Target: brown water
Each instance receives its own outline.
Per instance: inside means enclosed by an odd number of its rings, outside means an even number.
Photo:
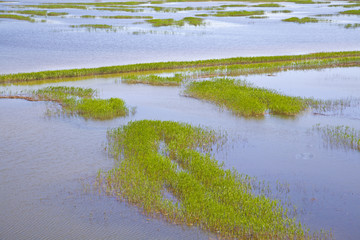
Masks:
[[[227,131],[230,139],[222,151],[216,153],[216,159],[224,161],[227,168],[235,167],[238,171],[268,182],[275,188],[277,181],[288,184],[290,192],[286,195],[299,207],[299,218],[313,230],[332,229],[335,236],[339,239],[358,239],[360,235],[360,174],[360,152],[326,145],[319,134],[311,130],[314,124],[347,125],[360,130],[359,107],[351,108],[346,114],[316,115],[305,113],[295,118],[268,116],[262,119],[246,119],[237,117],[226,111],[221,111],[214,105],[194,99],[181,96],[181,87],[154,87],[142,85],[128,85],[119,83],[118,78],[97,78],[82,81],[51,84],[59,85],[89,87],[99,90],[101,98],[118,97],[123,98],[129,106],[137,108],[136,115],[104,122],[88,121],[74,117],[46,117],[46,110],[51,104],[43,102],[29,102],[22,100],[0,100],[0,213],[0,239],[205,239],[213,237],[195,228],[189,228],[168,224],[156,219],[150,219],[140,214],[137,209],[110,197],[100,195],[90,190],[99,169],[110,169],[113,165],[113,160],[108,157],[104,149],[107,129],[125,124],[130,120],[153,119],[181,121]],[[279,90],[285,93],[306,96],[310,93],[315,97],[326,99],[345,96],[360,97],[359,92],[353,89],[360,89],[359,68],[333,69],[319,71],[302,71],[281,73],[274,77],[262,76],[249,76],[248,80],[260,86],[267,84],[275,87],[279,81]],[[30,86],[16,86],[0,87],[0,91],[4,90],[8,91],[39,88],[50,84]],[[318,82],[320,91],[313,91]]]

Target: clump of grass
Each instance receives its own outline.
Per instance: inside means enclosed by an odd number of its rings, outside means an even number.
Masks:
[[[233,79],[223,78],[219,78],[211,81],[193,82],[188,85],[185,91],[185,95],[192,97],[212,102],[221,107],[225,107],[238,115],[247,117],[254,116],[262,116],[268,112],[272,114],[287,115],[295,115],[303,111],[306,107],[305,101],[301,98],[287,96],[280,94],[275,91],[262,88],[254,87],[244,81],[238,81]]]
[[[248,11],[245,10],[241,11],[219,11],[215,14],[212,16],[221,17],[239,17],[244,16],[259,15],[263,15],[264,13],[264,11]]]
[[[69,14],[66,12],[50,12],[46,14],[48,15],[46,16],[64,16]]]
[[[126,76],[122,78],[122,82],[129,84],[145,84],[157,86],[179,86],[182,82],[184,77],[180,74],[176,74],[172,77],[165,77],[154,75],[132,75]]]
[[[271,11],[271,13],[290,13],[293,11],[289,10],[273,10],[275,11]]]
[[[96,16],[92,15],[82,15],[81,18],[96,18]]]
[[[285,7],[281,5],[280,4],[272,3],[271,3],[266,3],[262,4],[253,5],[250,7]]]
[[[203,21],[204,21],[203,19],[194,17],[186,17],[181,20],[176,21],[176,20],[170,18],[168,19],[154,19],[146,20],[147,22],[152,24],[153,27],[172,26],[177,26],[179,27],[184,26],[185,22],[186,23],[193,26],[197,26],[204,25]]]
[[[207,17],[211,15],[208,14],[195,14],[196,17]]]
[[[199,26],[204,25],[203,19],[195,17],[186,17],[181,20],[183,21],[190,25],[195,26]]]
[[[340,125],[342,126],[322,126],[318,124],[313,127],[313,129],[320,133],[325,142],[331,146],[340,147],[347,149],[351,149],[360,151],[360,130],[357,130],[348,126]]]
[[[116,19],[151,19],[154,17],[150,16],[128,16],[122,15],[118,15],[116,16],[104,16],[101,18]]]
[[[315,18],[306,17],[302,18],[292,17],[290,18],[284,19],[281,21],[288,22],[293,22],[301,24],[308,23],[315,23],[319,22],[319,20]]]
[[[37,10],[39,11],[35,10],[20,10],[22,11],[18,10],[20,11],[13,11],[20,14],[36,15],[37,16],[47,16],[47,11],[45,10],[39,10],[41,11]]]
[[[356,24],[346,24],[344,27],[347,29],[353,29],[360,28],[360,24],[358,23],[354,23]]]
[[[50,9],[67,9],[65,8],[74,9],[82,9],[86,10],[88,8],[85,6],[76,4],[68,3],[62,3],[64,4],[58,3],[60,4],[48,4],[30,5],[25,5],[25,7],[30,8]]]
[[[340,12],[340,14],[351,15],[360,15],[360,9],[356,10],[351,10]]]
[[[224,8],[229,7],[246,7],[249,5],[241,4],[230,4],[226,5],[221,5],[220,7]]]
[[[178,122],[142,120],[129,123],[121,127],[108,131],[108,149],[118,162],[115,167],[102,177],[98,175],[98,184],[104,187],[107,193],[138,207],[148,216],[159,217],[172,223],[182,224],[190,226],[194,225],[217,234],[221,238],[236,239],[305,239],[308,233],[307,229],[288,216],[287,209],[281,205],[280,201],[270,199],[261,194],[257,195],[252,192],[251,178],[240,174],[235,170],[225,170],[222,163],[220,163],[210,155],[211,148],[219,144],[219,136],[213,131]]]
[[[253,19],[265,19],[269,17],[267,16],[251,16],[248,18]]]
[[[75,28],[80,28],[97,29],[110,29],[114,28],[110,25],[104,24],[83,24],[79,25],[70,25],[70,27]]]
[[[84,88],[68,87],[58,86],[60,87],[48,87],[34,91],[32,93],[32,99],[39,101],[53,101],[59,103],[62,107],[64,113],[71,115],[76,114],[81,116],[87,119],[104,120],[111,119],[116,117],[125,116],[128,114],[128,109],[125,105],[125,102],[121,99],[116,98],[106,99],[95,99],[96,91],[92,89],[88,88]]]
[[[25,16],[12,14],[0,14],[0,18],[12,19],[26,21],[31,22],[35,22],[35,20],[33,18]]]

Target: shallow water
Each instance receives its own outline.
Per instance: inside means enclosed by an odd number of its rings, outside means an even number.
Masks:
[[[314,124],[347,125],[360,130],[360,121],[347,115],[333,115],[327,116],[305,113],[295,118],[286,118],[269,115],[262,119],[248,119],[240,118],[209,103],[181,96],[181,87],[155,87],[143,85],[128,85],[120,83],[119,78],[96,78],[82,81],[50,84],[59,85],[89,87],[99,90],[101,98],[118,97],[123,98],[128,105],[137,109],[136,115],[104,122],[88,121],[74,117],[47,117],[45,111],[52,104],[41,102],[28,102],[21,100],[0,100],[0,146],[1,164],[0,170],[1,182],[0,187],[1,239],[37,239],[41,238],[62,239],[97,239],[101,238],[112,239],[206,239],[211,236],[195,228],[183,228],[145,217],[139,214],[137,209],[118,202],[113,198],[99,195],[89,190],[99,169],[110,169],[113,165],[113,160],[108,157],[104,149],[107,129],[119,126],[131,120],[152,119],[181,121],[227,131],[229,135],[229,140],[222,150],[215,153],[217,159],[225,162],[225,168],[234,167],[240,172],[268,182],[274,187],[277,181],[290,185],[288,195],[299,210],[298,218],[315,231],[321,229],[332,229],[336,239],[358,239],[360,235],[359,224],[360,208],[358,204],[360,197],[360,152],[326,145],[319,134],[311,130]],[[360,89],[359,68],[288,72],[280,73],[275,77],[261,76],[251,76],[246,79],[263,87],[267,84],[288,94],[318,97],[324,99],[346,96],[360,97],[354,89]],[[44,87],[49,84],[30,86],[8,86],[0,89],[15,90]],[[334,95],[343,79],[347,79],[339,95]],[[322,91],[313,91],[317,83],[323,85]],[[294,85],[286,84],[285,80],[293,81]]]
[[[281,8],[257,8],[251,7],[229,8],[225,10],[264,10],[269,18],[265,19],[250,19],[246,17],[205,17],[206,26],[164,27],[156,28],[140,19],[123,20],[113,19],[88,19],[80,18],[81,15],[93,15],[97,16],[118,15],[152,16],[156,18],[170,18],[179,19],[201,13],[210,13],[206,10],[192,11],[182,11],[175,13],[161,13],[148,10],[134,13],[71,9],[57,9],[49,11],[60,12],[64,11],[70,14],[64,17],[34,17],[38,21],[46,19],[47,23],[32,23],[7,19],[0,19],[0,73],[29,72],[42,70],[105,66],[145,62],[152,62],[176,60],[193,60],[245,56],[296,54],[324,51],[360,50],[359,40],[360,34],[358,29],[345,29],[342,25],[350,23],[360,23],[360,17],[346,15],[323,17],[318,17],[329,21],[306,24],[287,23],[280,20],[291,17],[304,17],[319,14],[335,14],[345,9],[341,7],[328,7],[329,4],[306,4],[280,3],[285,6]],[[233,4],[233,2],[214,2],[198,3],[168,3],[158,5],[164,7],[178,7],[219,6],[225,4]],[[117,28],[117,31],[89,30],[69,27],[80,24],[110,24]],[[16,5],[40,3],[40,1],[20,1],[16,3],[0,3],[0,10],[17,10]],[[272,10],[292,10],[292,13],[271,13]],[[332,2],[331,4],[339,4],[344,2]],[[143,24],[133,24],[136,22],[143,22]],[[249,5],[255,5],[250,3],[243,3]]]

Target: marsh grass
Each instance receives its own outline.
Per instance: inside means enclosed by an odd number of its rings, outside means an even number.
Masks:
[[[342,126],[329,126],[331,125],[322,126],[318,124],[313,127],[313,131],[314,130],[320,133],[322,137],[326,144],[332,147],[340,147],[346,149],[351,149],[355,150],[360,151],[360,130],[355,129],[348,126],[340,125]]]
[[[155,75],[131,75],[122,77],[122,82],[129,84],[145,84],[157,86],[180,86],[184,78],[184,76],[180,74],[176,74],[172,77],[166,77]]]
[[[70,25],[71,28],[85,28],[89,30],[95,30],[99,29],[108,30],[116,31],[116,27],[115,29],[112,25],[102,24],[82,24],[80,25]]]
[[[303,55],[277,56],[249,57],[244,57],[221,59],[215,59],[194,61],[174,62],[165,62],[149,63],[115,66],[94,68],[72,69],[67,70],[47,71],[28,73],[6,74],[0,75],[0,83],[10,83],[31,81],[46,80],[63,78],[75,78],[91,76],[115,74],[124,74],[122,73],[132,74],[149,71],[180,70],[184,70],[199,71],[205,74],[212,74],[216,76],[220,74],[233,75],[240,75],[266,73],[270,73],[284,71],[291,69],[297,70],[302,69],[315,69],[339,67],[360,66],[360,51],[353,51],[351,52],[331,52],[315,53]]]
[[[25,16],[12,14],[0,14],[0,20],[1,18],[12,19],[25,21],[32,22],[32,23],[36,21],[33,18]]]
[[[266,3],[262,4],[253,5],[250,7],[285,7],[281,5],[276,3]]]
[[[180,27],[185,25],[185,23],[192,26],[199,26],[204,25],[203,19],[202,18],[192,17],[186,17],[182,19],[177,21],[173,19],[154,19],[146,20],[147,22],[152,24],[153,27],[172,26],[175,26]]]
[[[319,20],[315,18],[306,17],[302,18],[292,17],[290,18],[284,19],[281,21],[288,22],[293,22],[301,24],[308,23],[315,23],[319,22]]]
[[[58,103],[62,108],[60,114],[71,115],[78,115],[84,117],[85,119],[104,120],[112,119],[113,118],[128,115],[129,111],[122,99],[115,98],[105,99],[98,99],[94,97],[98,94],[95,90],[88,88],[70,87],[59,86],[55,87],[48,87],[30,92],[29,96],[13,96],[9,95],[4,98],[19,98],[31,101],[50,101]]]
[[[289,10],[275,10],[271,11],[271,13],[290,13],[293,11]]]
[[[150,16],[128,16],[122,15],[118,15],[116,16],[102,16],[102,18],[113,19],[151,19],[154,17]]]
[[[294,219],[288,216],[288,210],[280,204],[278,200],[269,199],[263,195],[254,194],[251,185],[251,177],[240,174],[235,170],[225,170],[222,163],[220,163],[210,155],[211,149],[221,144],[221,138],[214,131],[177,122],[144,120],[127,123],[129,124],[108,131],[108,150],[118,162],[114,168],[106,173],[97,175],[98,185],[109,194],[138,207],[146,215],[161,218],[171,223],[200,227],[205,230],[213,232],[221,238],[232,239],[307,239],[308,230]]]
[[[213,14],[213,16],[218,17],[239,17],[246,16],[259,15],[263,15],[264,13],[264,11],[249,11],[243,10],[241,11],[219,11],[215,14]]]
[[[349,29],[353,29],[360,28],[360,23],[357,23],[353,24],[348,24],[344,25],[344,28]]]
[[[244,81],[226,78],[217,78],[217,79],[198,82],[192,82],[186,87],[185,94],[187,96],[212,102],[221,107],[224,107],[230,110],[237,115],[248,117],[258,116],[262,116],[266,113],[281,115],[295,115],[305,110],[307,106],[302,98],[286,96],[275,91],[262,88],[255,87]]]
[[[340,12],[340,14],[351,15],[360,15],[360,9],[356,10],[349,10]]]

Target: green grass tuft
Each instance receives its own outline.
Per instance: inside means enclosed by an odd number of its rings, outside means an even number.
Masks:
[[[315,18],[306,17],[302,18],[292,17],[290,18],[284,19],[281,21],[288,22],[293,22],[301,24],[308,23],[315,23],[319,22],[319,20]]]
[[[147,76],[141,75],[132,75],[126,76],[122,78],[122,82],[129,84],[145,84],[157,86],[179,86],[182,82],[184,77],[180,74],[175,74],[175,76],[171,77],[165,77],[154,75],[145,75]]]
[[[356,10],[351,10],[340,12],[340,14],[351,15],[360,15],[360,9]]]
[[[239,17],[244,16],[259,15],[263,15],[264,13],[264,11],[248,11],[245,10],[241,11],[219,11],[215,14],[212,16],[221,17]]]
[[[243,81],[239,81],[232,79],[223,78],[219,79],[215,79],[211,81],[193,82],[188,85],[185,91],[185,94],[192,97],[212,102],[221,107],[225,107],[238,115],[247,117],[254,116],[262,116],[267,112],[280,115],[296,115],[305,109],[306,105],[303,99],[296,97],[291,97],[280,94],[275,91],[261,88],[254,87]]]

